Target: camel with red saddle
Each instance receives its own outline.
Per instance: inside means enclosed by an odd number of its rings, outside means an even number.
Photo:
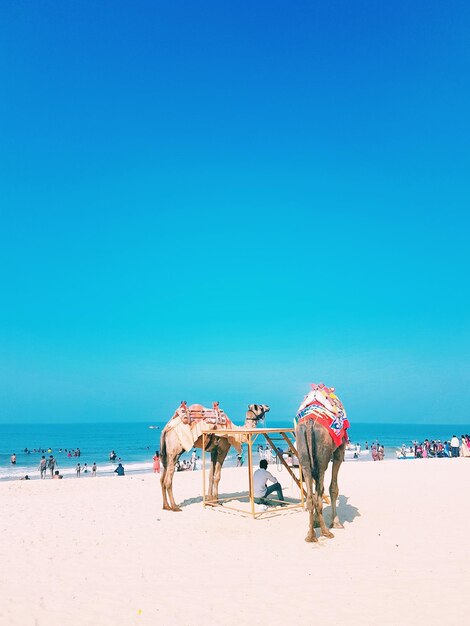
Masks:
[[[218,501],[218,485],[220,480],[222,466],[232,444],[240,454],[242,443],[247,442],[247,437],[243,433],[243,428],[255,428],[260,421],[270,409],[267,405],[252,404],[248,406],[244,427],[236,427],[220,407],[218,402],[214,402],[212,408],[206,408],[198,404],[188,405],[183,401],[162,431],[160,455],[162,460],[163,470],[160,480],[161,484],[164,510],[182,511],[176,504],[173,496],[172,483],[177,461],[183,452],[191,450],[193,447],[202,448],[202,432],[206,433],[206,444],[205,449],[211,453],[211,463],[209,479],[209,500]],[[228,435],[217,433],[222,429],[239,429],[240,433]]]

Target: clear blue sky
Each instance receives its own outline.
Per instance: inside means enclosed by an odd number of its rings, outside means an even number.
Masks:
[[[337,388],[352,421],[470,423],[469,227],[470,223],[470,11],[468,2],[300,2],[46,1],[6,0],[0,4],[0,422],[166,420],[180,400],[208,403],[217,398],[235,421],[241,422],[248,402],[270,403],[273,418],[290,420],[310,383],[322,381]]]

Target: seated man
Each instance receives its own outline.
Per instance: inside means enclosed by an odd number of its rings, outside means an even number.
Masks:
[[[125,475],[124,468],[121,463],[120,462],[114,471],[115,474],[116,472],[118,476],[123,476]]]
[[[268,463],[266,459],[262,459],[260,462],[260,469],[256,470],[253,477],[254,479],[254,492],[255,502],[264,504],[264,498],[275,491],[277,492],[278,500],[284,501],[282,487],[274,476],[269,472],[267,470]],[[269,480],[274,483],[274,484],[267,488],[267,481]]]

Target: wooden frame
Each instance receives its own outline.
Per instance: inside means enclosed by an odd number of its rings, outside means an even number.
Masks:
[[[259,428],[249,429],[241,428],[239,429],[218,429],[214,431],[206,431],[202,433],[203,505],[224,510],[232,510],[246,515],[250,515],[255,519],[281,511],[292,509],[304,509],[306,495],[302,481],[302,469],[300,465],[291,467],[286,461],[276,446],[276,442],[286,443],[292,458],[299,458],[293,440],[294,428],[284,428],[280,429],[270,428]],[[215,435],[219,436],[240,435],[245,435],[248,449],[248,482],[249,486],[248,495],[250,507],[249,511],[232,506],[228,506],[224,503],[240,498],[236,496],[220,499],[216,502],[209,502],[206,487],[206,452],[207,438]],[[253,445],[259,436],[263,436],[283,466],[288,472],[300,490],[300,499],[298,503],[275,507],[270,507],[265,511],[256,511],[253,481]],[[271,499],[272,502],[280,503],[279,499]],[[294,471],[298,469],[298,476]]]

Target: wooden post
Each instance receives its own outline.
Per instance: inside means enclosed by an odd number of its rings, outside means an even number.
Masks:
[[[253,467],[252,444],[252,435],[250,432],[248,435],[248,457],[249,479],[249,492],[251,511],[252,516],[255,517],[254,499],[253,476]]]
[[[205,457],[206,433],[204,431],[202,434],[202,448],[203,480],[203,505],[205,508],[206,504],[206,478]]]

